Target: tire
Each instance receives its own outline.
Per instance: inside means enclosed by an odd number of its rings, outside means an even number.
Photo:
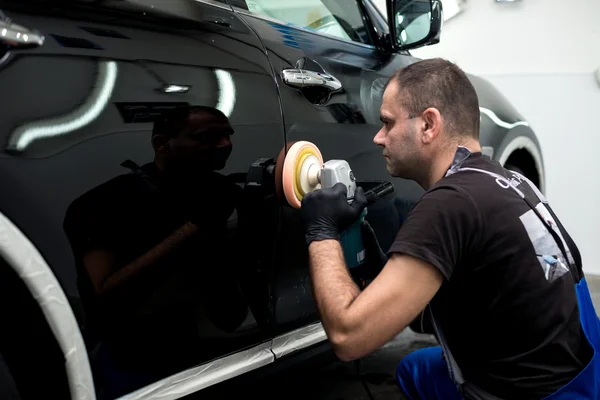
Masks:
[[[495,150],[497,156],[493,157],[502,164],[507,169],[511,169],[526,176],[537,184],[543,194],[545,190],[545,175],[543,158],[540,146],[537,138],[531,130],[523,127],[519,127],[509,132],[503,139],[500,145]],[[522,149],[526,150],[533,159],[535,163],[535,170],[537,173],[537,181],[523,171],[523,169],[518,167],[509,160],[510,156],[515,152]]]
[[[514,165],[510,164],[506,164],[504,167],[505,169],[510,170],[525,176],[525,175],[524,171],[520,168]]]

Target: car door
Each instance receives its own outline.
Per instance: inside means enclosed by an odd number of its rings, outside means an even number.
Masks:
[[[279,87],[284,111],[287,142],[302,140],[313,142],[319,147],[325,160],[340,159],[348,161],[358,181],[391,181],[395,187],[395,195],[383,200],[369,208],[367,218],[374,228],[384,251],[391,244],[403,219],[422,191],[415,183],[389,177],[381,151],[372,141],[381,126],[379,112],[385,83],[393,72],[416,60],[406,53],[393,53],[387,50],[384,40],[386,22],[369,1],[343,0],[292,0],[283,2],[272,0],[227,0],[258,34],[267,50]],[[278,269],[274,297],[277,323],[284,327],[301,325],[318,318],[310,289],[307,254],[298,210],[287,207],[283,213]],[[329,87],[305,87],[306,77],[319,81],[324,79]]]
[[[138,390],[160,393],[163,378],[226,356],[231,358],[190,371],[181,394],[273,361],[272,351],[259,345],[272,337],[267,273],[272,259],[278,225],[278,206],[258,192],[245,190],[251,164],[264,157],[276,156],[285,143],[281,106],[269,63],[258,37],[223,3],[213,1],[163,0],[103,2],[53,2],[0,0],[0,85],[4,99],[0,108],[0,199],[1,251],[20,250],[20,246],[7,240],[4,221],[11,221],[41,255],[39,265],[48,264],[78,317],[98,391],[109,399]],[[42,374],[64,368],[64,357],[72,361],[76,348],[69,349],[58,365],[41,360],[56,360],[56,349],[44,348],[38,333],[8,318],[3,320],[1,351],[22,399],[48,397]],[[61,303],[68,318],[72,310],[56,298],[43,298],[57,287],[51,285],[36,299],[44,311],[47,304]],[[14,318],[25,310],[4,291],[0,309],[9,307]],[[71,390],[87,390],[70,375]],[[67,339],[79,336],[76,328],[67,327]],[[66,373],[74,374],[78,368],[69,362]],[[21,279],[35,279],[34,274],[22,273]]]

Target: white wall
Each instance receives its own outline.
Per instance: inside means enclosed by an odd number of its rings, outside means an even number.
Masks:
[[[451,58],[467,70],[480,74],[551,73],[589,73],[600,66],[600,0],[522,0],[512,3],[498,3],[494,0],[471,0],[465,7],[464,11],[444,24],[441,40],[439,44],[414,51],[415,56],[424,57],[440,55]]]
[[[593,73],[600,66],[600,0],[522,0],[515,3],[497,3],[493,0],[469,1],[464,12],[445,23],[440,44],[413,51],[414,55],[424,58],[440,56],[455,62],[467,71],[483,76],[499,88],[524,116],[539,136],[546,165],[546,193],[553,207],[576,241],[582,253],[585,272],[600,275],[600,262],[595,260],[595,250],[600,244],[600,218],[598,207],[600,200],[600,166],[595,157],[600,149],[600,90]]]

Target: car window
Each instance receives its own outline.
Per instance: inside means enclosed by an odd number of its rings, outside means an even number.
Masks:
[[[371,44],[358,2],[346,0],[245,0],[246,5],[249,11],[266,16],[321,33],[331,35],[343,39],[367,44]]]

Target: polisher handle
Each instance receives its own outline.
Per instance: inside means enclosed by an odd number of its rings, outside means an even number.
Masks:
[[[367,200],[367,205],[371,205],[377,201],[395,192],[395,188],[391,182],[382,182],[377,185],[369,189],[365,192],[365,196]],[[359,184],[360,187],[364,185]]]

